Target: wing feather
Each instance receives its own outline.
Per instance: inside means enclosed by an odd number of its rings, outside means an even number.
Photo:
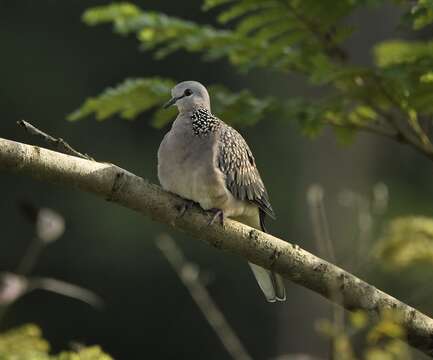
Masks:
[[[247,200],[254,203],[265,213],[275,219],[275,215],[269,200],[267,192],[256,166],[254,157],[244,138],[234,129],[227,125],[221,128],[220,137],[220,144],[218,150],[217,160],[219,169],[226,175],[226,185],[235,198],[242,200]]]

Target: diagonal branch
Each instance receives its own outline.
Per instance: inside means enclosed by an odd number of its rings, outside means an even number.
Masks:
[[[393,309],[400,312],[403,320],[402,324],[406,330],[408,343],[433,358],[433,319],[336,266],[323,260],[293,244],[234,221],[227,219],[223,228],[218,224],[208,226],[209,217],[202,210],[195,208],[178,218],[178,208],[184,203],[182,199],[135,175],[112,164],[101,163],[63,154],[45,149],[0,138],[0,170],[21,173],[41,180],[60,184],[77,188],[141,213],[153,219],[185,232],[221,250],[226,250],[263,267],[274,270],[286,278],[335,302],[333,294],[329,289],[338,289],[342,306],[349,310],[362,309],[376,315],[384,309]]]
[[[64,153],[82,158],[89,160],[94,160],[89,155],[80,153],[69,145],[68,143],[61,138],[56,138],[52,136],[37,128],[31,124],[23,120],[21,120],[16,123],[20,126],[28,133],[35,136],[40,138],[53,147],[58,150]]]
[[[175,271],[182,282],[185,285],[194,301],[202,313],[221,341],[227,351],[234,360],[253,360],[247,351],[237,335],[234,331],[200,279],[198,267],[194,264],[185,259],[183,252],[172,238],[167,235],[163,234],[157,240],[156,244],[164,256]]]

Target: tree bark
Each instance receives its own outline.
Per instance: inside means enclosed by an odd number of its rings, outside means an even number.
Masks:
[[[263,267],[279,273],[286,278],[323,296],[332,301],[338,299],[341,305],[348,310],[360,309],[376,314],[385,309],[393,309],[401,313],[403,320],[402,325],[406,330],[408,343],[433,358],[433,319],[336,266],[319,258],[295,245],[232,220],[226,219],[223,227],[219,224],[207,225],[211,215],[196,207],[186,212],[182,217],[178,216],[179,210],[184,203],[182,199],[161,189],[156,185],[112,164],[92,161],[60,153],[35,146],[20,143],[0,138],[0,170],[22,173],[37,179],[77,188],[141,213],[153,219],[185,232],[221,250],[226,250]],[[335,297],[335,288],[339,293]]]

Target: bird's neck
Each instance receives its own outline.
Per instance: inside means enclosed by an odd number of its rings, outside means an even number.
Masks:
[[[211,113],[210,109],[203,107],[198,107],[186,114],[191,121],[192,129],[193,133],[198,136],[207,135],[215,131],[219,128],[220,124],[220,120]]]

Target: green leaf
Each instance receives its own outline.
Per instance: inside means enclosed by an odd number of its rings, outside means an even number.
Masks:
[[[413,24],[413,29],[417,30],[421,29],[433,23],[433,0],[418,0],[416,4],[411,8],[411,16]]]
[[[168,109],[161,109],[162,105],[169,100],[171,88],[176,84],[173,80],[157,78],[144,78],[142,79],[129,79],[115,87],[108,88],[98,96],[86,100],[82,106],[68,116],[68,120],[75,121],[93,115],[99,120],[106,119],[117,114],[121,117],[127,119],[134,119],[140,114],[152,109],[159,109],[152,115],[152,124],[156,127],[163,127],[176,117],[177,111],[175,107]],[[243,126],[251,125],[262,119],[269,111],[273,110],[275,101],[270,98],[259,99],[253,96],[249,91],[245,90],[235,93],[222,86],[210,86],[209,88],[214,112],[227,122],[234,125]]]
[[[389,40],[376,45],[374,49],[375,61],[378,66],[383,68],[393,66],[391,65],[414,63],[424,58],[428,58],[433,59],[433,42],[425,42],[417,41],[412,42],[400,40]]]
[[[0,334],[0,358],[8,360],[17,359],[22,360],[29,359],[49,359],[47,354],[50,348],[49,343],[42,338],[40,329],[34,325],[26,325],[19,328]]]
[[[224,4],[227,3],[234,1],[235,0],[205,0],[203,6],[203,10],[209,10],[213,8]]]
[[[209,89],[212,102],[213,111],[226,122],[233,125],[241,126],[245,126],[254,124],[265,116],[267,112],[271,110],[273,105],[273,99],[269,98],[259,99],[253,96],[249,91],[245,90],[238,93],[234,93],[221,86],[213,86]]]
[[[78,351],[67,351],[54,355],[49,355],[50,347],[47,341],[42,338],[41,330],[35,325],[29,324],[0,334],[0,359],[5,360],[113,360],[110,356],[104,353],[98,346],[84,347]]]
[[[303,134],[311,138],[317,137],[321,132],[326,124],[323,117],[325,110],[324,104],[308,102],[300,98],[294,98],[285,102],[282,106],[284,118],[297,122]]]
[[[138,15],[141,13],[140,9],[136,6],[130,3],[124,2],[114,3],[109,5],[94,7],[86,10],[82,16],[82,20],[88,25],[92,26],[104,23],[117,22],[125,21]]]
[[[379,68],[371,68],[349,65],[336,55],[341,54],[341,44],[353,30],[344,24],[346,19],[357,7],[381,4],[382,0],[347,0],[336,2],[332,0],[205,0],[203,9],[220,8],[219,18],[223,23],[231,22],[229,30],[201,24],[153,11],[145,11],[132,4],[122,2],[90,9],[82,16],[85,22],[92,25],[106,23],[112,23],[116,32],[124,34],[135,33],[142,49],[153,53],[157,60],[180,50],[202,54],[204,60],[211,61],[225,57],[239,71],[246,72],[259,67],[280,73],[295,72],[304,76],[314,85],[327,85],[328,96],[312,103],[304,99],[280,100],[272,98],[257,98],[247,91],[233,92],[221,87],[210,88],[214,111],[226,121],[239,126],[252,124],[264,118],[276,118],[284,121],[297,120],[303,133],[311,137],[317,136],[325,125],[332,123],[326,117],[332,115],[337,136],[340,142],[347,142],[352,139],[357,127],[366,123],[378,121],[373,107],[386,112],[396,107],[407,116],[409,110],[424,121],[425,116],[433,113],[433,84],[431,72],[433,65],[433,42],[412,42],[400,40],[383,42],[375,48],[375,58]],[[76,111],[69,116],[72,121],[91,115],[101,120],[116,115],[131,120],[144,112],[156,109],[151,119],[153,126],[160,127],[170,122],[175,115],[175,110],[164,111],[157,109],[167,98],[174,81],[156,78],[152,79],[133,79],[105,91],[100,95],[89,99]],[[424,8],[431,0],[419,0],[417,4]],[[412,129],[419,129],[416,122],[411,120]],[[155,90],[158,84],[163,91]],[[385,95],[381,86],[387,90]]]
[[[174,81],[158,78],[149,78],[147,79],[128,79],[121,84],[115,87],[106,89],[101,95],[86,100],[83,105],[68,116],[68,120],[73,121],[82,119],[90,115],[94,114],[97,120],[104,120],[116,114],[125,119],[133,119],[143,112],[151,109],[162,104],[169,99],[171,89],[174,85]]]
[[[275,2],[271,0],[264,0],[260,2],[254,2],[247,0],[242,1],[236,1],[233,6],[232,6],[227,10],[221,13],[218,17],[218,21],[224,24],[247,14],[251,12],[255,12],[260,9],[266,9],[271,8],[275,6]]]
[[[382,264],[391,269],[402,269],[420,263],[426,263],[433,264],[433,218],[417,216],[409,216],[407,217],[400,217],[395,219],[390,222],[381,238],[374,249],[374,254],[380,259]]]
[[[90,347],[86,347],[81,349],[76,352],[71,352],[69,351],[60,353],[60,354],[52,357],[51,360],[113,360],[109,355],[105,354],[99,346],[94,346]]]
[[[411,106],[417,110],[420,114],[433,115],[433,83],[425,83],[413,90],[410,95],[409,100]]]
[[[244,19],[237,24],[236,30],[239,34],[246,35],[252,32],[268,25],[274,24],[278,22],[285,22],[286,16],[282,14],[280,9],[266,9],[257,13],[257,14],[249,16]],[[290,23],[289,26],[286,28],[290,28]]]
[[[428,71],[420,76],[420,82],[423,83],[433,83],[433,71]]]
[[[225,57],[242,71],[248,71],[256,67],[262,67],[285,71],[304,68],[313,71],[320,77],[325,77],[324,61],[311,61],[327,55],[331,36],[333,40],[333,46],[342,41],[347,34],[347,26],[336,27],[336,23],[358,5],[344,0],[342,5],[331,4],[330,0],[317,1],[313,0],[305,0],[301,3],[293,0],[286,2],[278,0],[209,0],[203,5],[206,9],[226,4],[218,19],[224,23],[230,21],[236,22],[235,30],[225,30],[206,25],[202,25],[156,12],[143,11],[134,5],[125,3],[102,6],[90,9],[82,17],[89,25],[112,22],[116,32],[124,34],[135,32],[143,50],[154,51],[155,57],[159,59],[179,50],[203,53],[205,59],[210,60]],[[331,6],[334,11],[328,11]]]

